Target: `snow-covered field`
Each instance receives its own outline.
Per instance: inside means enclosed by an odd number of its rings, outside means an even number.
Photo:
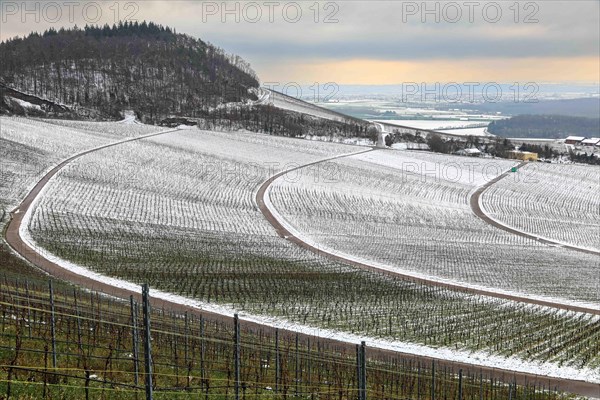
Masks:
[[[597,257],[539,244],[535,241],[516,236],[490,226],[474,215],[469,206],[469,198],[476,188],[511,167],[515,163],[505,160],[479,160],[428,153],[385,151],[380,150],[328,163],[329,179],[314,180],[308,177],[292,182],[281,179],[275,182],[269,194],[273,205],[288,222],[308,240],[349,256],[372,261],[388,268],[480,286],[542,297],[558,298],[564,301],[600,304],[600,280]],[[527,179],[526,170],[507,179]]]
[[[359,146],[373,146],[376,144],[371,140],[367,138],[359,138],[353,137],[349,138],[333,136],[334,135],[328,136],[307,135],[302,138],[308,140],[312,140],[326,142],[345,144]]]
[[[352,146],[245,133],[220,133],[189,129],[100,150],[73,161],[50,181],[23,230],[46,251],[72,265],[131,283],[149,282],[154,289],[188,298],[221,312],[242,311],[248,318],[274,325],[347,338],[366,338],[383,347],[473,361],[493,358],[494,364],[534,371],[539,366],[555,376],[585,376],[600,381],[593,369],[600,365],[598,342],[600,323],[597,317],[457,293],[445,289],[422,286],[334,263],[279,238],[255,205],[256,189],[274,173],[325,158],[362,150]],[[306,225],[308,231],[328,231],[333,237],[354,236],[354,246],[366,255],[369,241],[390,247],[381,254],[410,259],[423,270],[430,261],[477,275],[476,268],[503,269],[502,262],[486,263],[487,257],[503,258],[513,239],[495,236],[471,221],[462,226],[469,191],[513,163],[503,161],[494,168],[474,167],[472,174],[468,163],[479,160],[421,153],[377,151],[285,174],[272,191],[274,203],[289,214],[305,213],[314,225]],[[415,171],[436,171],[444,178],[434,185],[421,181]],[[87,138],[84,125],[78,129],[61,127],[56,133],[58,142],[69,140],[72,129]],[[12,131],[12,139],[26,140],[31,124]],[[451,162],[463,163],[458,177],[450,166]],[[106,129],[110,138],[122,131],[112,125]],[[386,239],[389,232],[400,234]],[[578,335],[576,342],[566,339]]]
[[[527,179],[506,179],[499,182],[486,191],[482,197],[482,206],[491,217],[517,229],[546,238],[586,248],[600,250],[600,169],[595,166],[536,163],[527,165],[524,169]],[[599,275],[600,273],[600,260],[595,263]]]
[[[487,132],[487,128],[483,127],[477,127],[475,128],[448,129],[450,130],[439,129],[438,131],[443,133],[447,133],[455,135],[468,136],[494,136]]]
[[[454,119],[450,120],[439,119],[423,120],[411,120],[407,119],[405,120],[380,120],[376,122],[382,122],[391,125],[405,126],[420,129],[442,130],[449,129],[451,134],[455,130],[451,128],[466,128],[475,126],[479,128],[482,124],[489,123],[489,121],[473,120],[462,121]]]
[[[326,119],[338,121],[344,121],[351,118],[350,117],[346,117],[336,112],[306,102],[292,97],[283,95],[277,92],[269,91],[269,96],[266,102],[278,108],[306,114]]]
[[[7,212],[12,210],[25,195],[49,169],[63,160],[74,154],[122,139],[162,131],[164,128],[133,124],[83,122],[79,121],[39,120],[13,117],[0,117],[0,207],[5,208]]]

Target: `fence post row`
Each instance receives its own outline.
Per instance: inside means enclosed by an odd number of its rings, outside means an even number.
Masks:
[[[40,372],[43,376],[42,396],[47,396],[52,385],[61,384],[59,377],[63,377],[65,386],[72,376],[66,372],[71,361],[72,354],[61,354],[61,366],[57,364],[58,346],[62,343],[71,344],[72,335],[76,335],[79,357],[76,361],[78,370],[82,369],[85,373],[85,396],[89,398],[90,384],[95,378],[90,377],[93,365],[89,361],[98,358],[93,352],[100,346],[93,337],[88,334],[88,342],[84,347],[85,329],[93,332],[108,331],[100,328],[115,323],[111,314],[112,301],[102,303],[98,294],[90,294],[89,303],[82,301],[82,294],[73,288],[73,304],[67,306],[73,310],[75,321],[64,322],[69,315],[62,308],[70,300],[59,286],[55,294],[52,280],[48,280],[48,295],[43,289],[25,281],[24,285],[26,298],[22,298],[21,288],[18,281],[16,287],[6,289],[16,291],[15,296],[20,307],[26,300],[28,313],[34,313],[29,318],[29,327],[38,326],[36,334],[43,334],[44,350],[32,350],[43,355],[43,365],[40,359]],[[412,395],[415,391],[417,398],[425,397],[429,390],[431,400],[451,398],[457,400],[478,398],[479,400],[502,397],[508,400],[515,400],[525,398],[558,398],[556,386],[552,397],[551,382],[546,385],[537,380],[532,383],[518,383],[514,377],[509,381],[503,374],[498,379],[491,373],[487,373],[484,382],[482,370],[476,371],[448,366],[439,361],[431,360],[431,372],[426,371],[427,364],[411,359],[406,362],[402,358],[401,375],[393,377],[393,371],[384,371],[375,364],[371,365],[371,397],[384,397],[396,390],[396,395],[405,389]],[[338,389],[340,397],[345,396],[360,400],[367,400],[368,394],[366,345],[365,340],[355,345],[356,357],[356,386],[354,382],[353,364],[347,364],[345,349],[343,353],[344,361],[342,373],[326,365],[328,361],[336,363],[335,354],[330,357],[326,354],[327,345],[317,340],[316,346],[317,356],[313,360],[312,355],[311,337],[306,337],[305,342],[301,343],[300,334],[280,336],[280,330],[275,328],[275,393],[289,398],[292,391],[294,397],[318,398],[324,386],[323,381],[327,384],[328,395]],[[124,346],[132,345],[134,378],[135,382],[133,397],[141,396],[142,386],[141,378],[143,373],[145,380],[144,385],[146,400],[153,400],[153,389],[156,384],[158,396],[162,398],[168,391],[172,396],[180,387],[179,362],[181,360],[176,341],[173,351],[175,359],[174,364],[163,364],[163,357],[157,357],[157,372],[161,372],[161,366],[169,365],[175,369],[174,375],[164,375],[176,377],[176,386],[162,389],[162,380],[153,372],[154,368],[152,350],[150,289],[148,284],[142,284],[142,292],[143,322],[139,323],[139,305],[134,296],[130,296],[130,309],[131,327],[127,326],[126,304],[124,312],[116,314],[125,322],[117,324],[126,332],[118,331],[117,348],[121,348],[121,341],[131,329],[132,341]],[[168,337],[170,328],[176,329],[174,337],[179,339],[182,325],[184,330],[184,361],[187,368],[187,384],[185,390],[189,392],[195,391],[197,385],[191,385],[197,355],[196,351],[198,344],[192,324],[196,324],[193,314],[185,313],[183,324],[178,323],[173,313],[173,325],[169,326],[163,309],[162,320],[159,313],[155,323],[159,329],[155,328],[155,340],[162,342],[161,338]],[[228,375],[227,380],[227,393],[231,398],[231,342],[220,345],[214,345],[214,351],[206,351],[213,350],[212,341],[206,337],[206,321],[201,314],[199,319],[200,351],[200,392],[205,391],[205,399],[214,396],[215,386],[210,394],[210,378],[214,359],[212,354],[222,357],[223,348],[230,355],[225,355]],[[238,314],[234,314],[233,352],[234,360],[234,394],[236,400],[245,399],[246,391],[253,388],[252,384],[253,362],[241,365],[241,323]],[[256,369],[256,397],[262,383],[272,385],[271,367],[273,344],[271,335],[267,343],[262,343],[258,351],[259,365]],[[117,385],[132,388],[129,383],[121,383],[109,374],[102,384],[103,392],[110,384],[112,389]],[[3,324],[10,318],[15,318],[11,313],[11,308],[3,308],[0,312]],[[257,353],[254,347],[248,347],[245,360],[253,360]],[[51,330],[51,343],[47,343],[47,333],[46,328],[41,329],[42,323],[45,327],[48,316]],[[227,323],[214,325],[217,334],[225,330],[230,333]],[[112,361],[113,344],[109,344],[110,354],[107,358],[105,371],[113,371],[107,367]],[[141,340],[144,340],[144,361],[145,373],[141,369]],[[16,335],[20,341],[20,334],[27,335],[25,330],[21,331],[16,325]],[[390,359],[388,365],[400,366],[398,359]],[[17,322],[26,315],[24,310],[15,317]],[[11,377],[10,372],[7,381],[9,398]],[[340,379],[338,383],[336,374],[343,373],[344,382]],[[15,358],[19,356],[20,345],[15,345],[16,353]],[[391,375],[390,380],[380,381],[379,378],[388,379],[382,373]],[[44,313],[36,318],[36,309]],[[291,386],[292,375],[295,379],[295,386]],[[100,311],[108,310],[104,316],[100,316]],[[295,364],[291,360],[291,354],[295,354]],[[280,348],[280,338],[283,338],[283,348]],[[0,287],[4,284],[0,277]],[[8,296],[13,297],[12,293],[8,291]],[[259,338],[263,340],[263,331]],[[330,373],[333,369],[333,381]],[[253,345],[250,340],[246,345]],[[158,307],[154,312],[160,313]],[[244,372],[244,380],[240,379]],[[76,379],[84,379],[80,375]],[[88,305],[91,310],[86,312]],[[242,373],[243,366],[247,369]],[[409,382],[406,389],[405,381]],[[440,382],[436,381],[440,375]],[[429,389],[426,382],[430,382]],[[273,390],[269,387],[264,390]]]
[[[142,287],[143,313],[143,319],[145,335],[145,344],[144,348],[145,354],[145,382],[146,400],[153,400],[152,375],[151,343],[150,320],[149,289],[148,284],[144,284]]]

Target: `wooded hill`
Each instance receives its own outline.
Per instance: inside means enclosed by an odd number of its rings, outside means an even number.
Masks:
[[[8,87],[61,104],[67,105],[76,111],[80,108],[93,109],[108,117],[117,117],[123,109],[133,109],[144,122],[155,123],[171,115],[182,115],[193,117],[220,104],[228,102],[245,102],[255,97],[247,89],[259,87],[258,78],[248,64],[238,56],[228,55],[221,49],[186,35],[178,34],[169,28],[152,23],[127,22],[112,26],[49,30],[41,34],[33,33],[24,38],[16,38],[0,43],[0,78]]]

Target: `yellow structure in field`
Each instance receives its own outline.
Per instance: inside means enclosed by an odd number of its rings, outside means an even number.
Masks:
[[[514,150],[516,151],[509,151],[508,154],[508,158],[511,159],[515,159],[525,161],[537,161],[538,159],[538,154],[536,153],[524,151],[518,151]]]

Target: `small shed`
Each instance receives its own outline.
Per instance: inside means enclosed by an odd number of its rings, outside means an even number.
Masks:
[[[584,146],[596,146],[600,145],[600,138],[589,138],[582,141],[581,140],[581,145]]]

